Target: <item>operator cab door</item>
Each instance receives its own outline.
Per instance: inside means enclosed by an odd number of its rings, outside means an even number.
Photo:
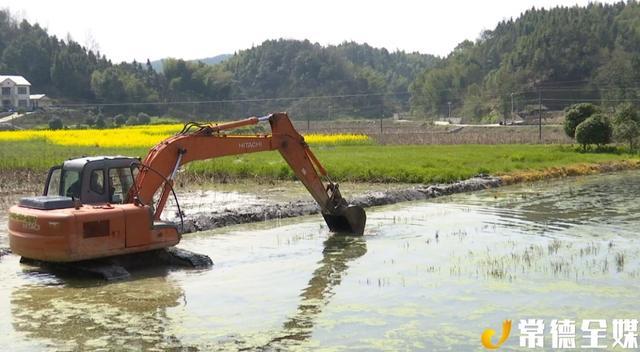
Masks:
[[[83,204],[102,204],[109,203],[109,196],[107,191],[106,172],[105,162],[100,161],[89,163],[84,169],[83,174],[82,192],[81,199]]]
[[[124,211],[126,234],[125,245],[127,248],[145,246],[152,244],[151,231],[151,214],[148,207],[142,207],[131,204],[127,204],[120,207]],[[127,199],[135,179],[137,169],[129,167],[112,167],[108,169],[109,189],[109,199],[112,204],[123,204]]]
[[[133,186],[137,170],[136,168],[128,167],[112,167],[108,169],[109,189],[109,202],[112,204],[122,204],[126,202],[130,190]]]
[[[76,215],[79,224],[78,233],[82,234],[78,248],[85,252],[106,253],[110,251],[124,248],[126,235],[125,216],[123,209],[110,205],[107,179],[108,163],[101,161],[94,161],[85,165],[82,173],[81,200],[84,205]],[[81,211],[86,209],[90,211]]]

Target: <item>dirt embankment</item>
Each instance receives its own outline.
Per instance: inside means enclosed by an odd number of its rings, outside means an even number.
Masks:
[[[318,205],[312,201],[293,201],[275,204],[255,205],[242,210],[226,210],[214,212],[188,214],[184,220],[184,233],[200,231],[231,225],[316,214],[320,212]],[[502,186],[502,181],[499,177],[479,176],[470,179],[449,184],[425,185],[419,185],[405,189],[381,191],[367,193],[361,196],[349,199],[350,203],[365,207],[384,205],[407,201],[428,199],[457,193],[474,191]]]

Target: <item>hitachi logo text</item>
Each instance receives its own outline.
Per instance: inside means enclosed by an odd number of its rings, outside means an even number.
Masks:
[[[252,142],[244,142],[239,144],[239,147],[242,148],[247,149],[251,149],[258,148],[262,146],[262,142],[254,141],[250,141]]]

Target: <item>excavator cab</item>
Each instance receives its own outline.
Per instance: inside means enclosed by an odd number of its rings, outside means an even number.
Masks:
[[[131,166],[139,159],[117,156],[119,157],[87,157],[68,160],[61,165],[53,167],[49,171],[43,194],[45,203],[47,198],[56,199],[60,197],[64,197],[79,201],[83,204],[98,204],[102,203],[121,204],[126,198],[127,194],[132,186],[138,171],[137,167]]]
[[[140,161],[135,158],[119,156],[110,157],[101,156],[72,159],[50,169],[42,196],[20,198],[18,205],[11,208],[9,214],[9,237],[12,250],[26,258],[52,262],[68,262],[138,252],[142,252],[175,245],[181,240],[177,227],[173,224],[153,219],[152,205],[127,202],[128,193],[133,184],[138,171],[134,165]]]

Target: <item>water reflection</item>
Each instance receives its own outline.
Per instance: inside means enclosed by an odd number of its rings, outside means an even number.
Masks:
[[[167,314],[167,308],[178,306],[184,298],[184,294],[180,286],[174,281],[164,277],[140,278],[130,281],[104,285],[85,286],[72,284],[51,286],[35,285],[26,285],[15,289],[11,295],[12,327],[32,339],[39,339],[49,346],[54,345],[56,350],[119,349],[125,346],[137,350],[160,349],[181,345],[180,341],[165,329],[169,321]]]
[[[323,257],[305,289],[300,294],[301,300],[295,314],[284,323],[282,331],[265,347],[272,347],[282,344],[289,346],[306,340],[311,337],[314,326],[314,321],[334,295],[334,289],[339,285],[346,274],[350,262],[363,256],[367,251],[366,242],[363,237],[333,235],[324,242]]]
[[[181,342],[179,330],[174,330],[183,324],[180,316],[170,312],[173,307],[186,306],[186,296],[180,283],[171,276],[154,273],[128,281],[108,284],[97,282],[76,281],[68,278],[61,280],[59,276],[49,280],[40,280],[35,284],[28,284],[14,288],[10,297],[12,324],[13,329],[42,346],[53,347],[57,350],[85,350],[130,348],[136,350],[164,350],[173,348],[195,350],[202,341]],[[271,338],[261,347],[267,349],[289,348],[307,341],[312,335],[315,320],[329,303],[346,274],[352,261],[363,256],[368,251],[364,237],[332,236],[323,242],[322,256],[306,287],[301,290],[299,306],[282,325],[281,331],[270,331]],[[39,271],[23,266],[21,270],[28,275],[40,275]],[[236,346],[252,343],[241,338],[235,342]]]

